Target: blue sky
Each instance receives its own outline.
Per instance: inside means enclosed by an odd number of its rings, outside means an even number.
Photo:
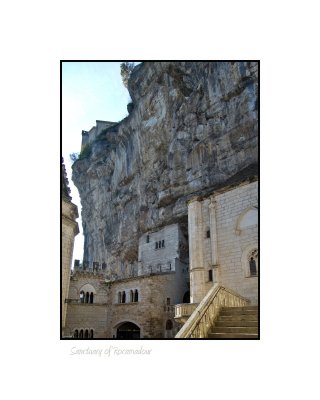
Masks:
[[[81,142],[81,130],[90,130],[95,124],[95,120],[118,121],[122,119],[127,115],[127,105],[130,101],[130,96],[127,89],[123,85],[120,73],[120,62],[62,62],[62,150],[71,190],[72,201],[78,206],[79,216],[81,212],[81,207],[78,192],[71,179],[71,167],[72,163],[69,156],[71,153],[80,152]],[[73,258],[82,260],[83,252],[83,239],[81,218],[78,219],[80,233],[76,236]]]

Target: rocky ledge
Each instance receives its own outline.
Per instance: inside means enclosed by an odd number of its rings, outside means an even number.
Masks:
[[[93,141],[84,157],[74,163],[72,178],[79,191],[82,205],[82,217],[85,240],[84,259],[110,262],[119,258],[124,262],[137,261],[138,239],[141,234],[178,221],[186,222],[187,208],[186,201],[194,194],[209,193],[219,187],[246,179],[253,179],[257,176],[258,148],[258,64],[254,62],[146,62],[137,66],[131,74],[128,88],[133,101],[128,108],[130,113],[123,121],[108,128]]]

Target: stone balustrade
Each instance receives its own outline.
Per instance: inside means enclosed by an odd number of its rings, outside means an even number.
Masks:
[[[197,307],[193,311],[188,319],[176,336],[176,338],[207,338],[210,330],[214,325],[215,318],[217,318],[222,307],[240,307],[248,305],[249,301],[231,290],[217,284],[215,284],[209,291]],[[183,314],[188,312],[188,308],[183,306],[189,306],[182,304],[176,306],[176,314],[179,318],[179,313]],[[190,304],[191,307],[194,304]],[[179,310],[181,305],[181,311]]]
[[[175,317],[174,317],[176,321],[181,323],[185,323],[190,316],[196,308],[197,307],[199,303],[181,303],[183,304],[179,304],[175,305]]]

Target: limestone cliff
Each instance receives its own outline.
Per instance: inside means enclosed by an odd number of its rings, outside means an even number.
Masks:
[[[124,261],[137,261],[138,239],[142,233],[183,219],[187,214],[186,200],[196,193],[205,193],[225,184],[257,173],[258,149],[258,66],[256,62],[145,62],[135,68],[129,80],[129,90],[133,104],[128,107],[130,115],[118,124],[108,128],[91,143],[84,156],[73,164],[73,180],[80,193],[82,208],[82,217],[85,239],[84,260],[110,261],[118,257]]]

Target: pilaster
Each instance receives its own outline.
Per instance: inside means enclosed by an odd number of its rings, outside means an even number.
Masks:
[[[200,199],[196,197],[188,203],[188,220],[189,242],[190,273],[190,292],[191,302],[200,302],[205,294],[204,286],[205,284],[205,279],[203,247],[203,228],[202,205]]]

